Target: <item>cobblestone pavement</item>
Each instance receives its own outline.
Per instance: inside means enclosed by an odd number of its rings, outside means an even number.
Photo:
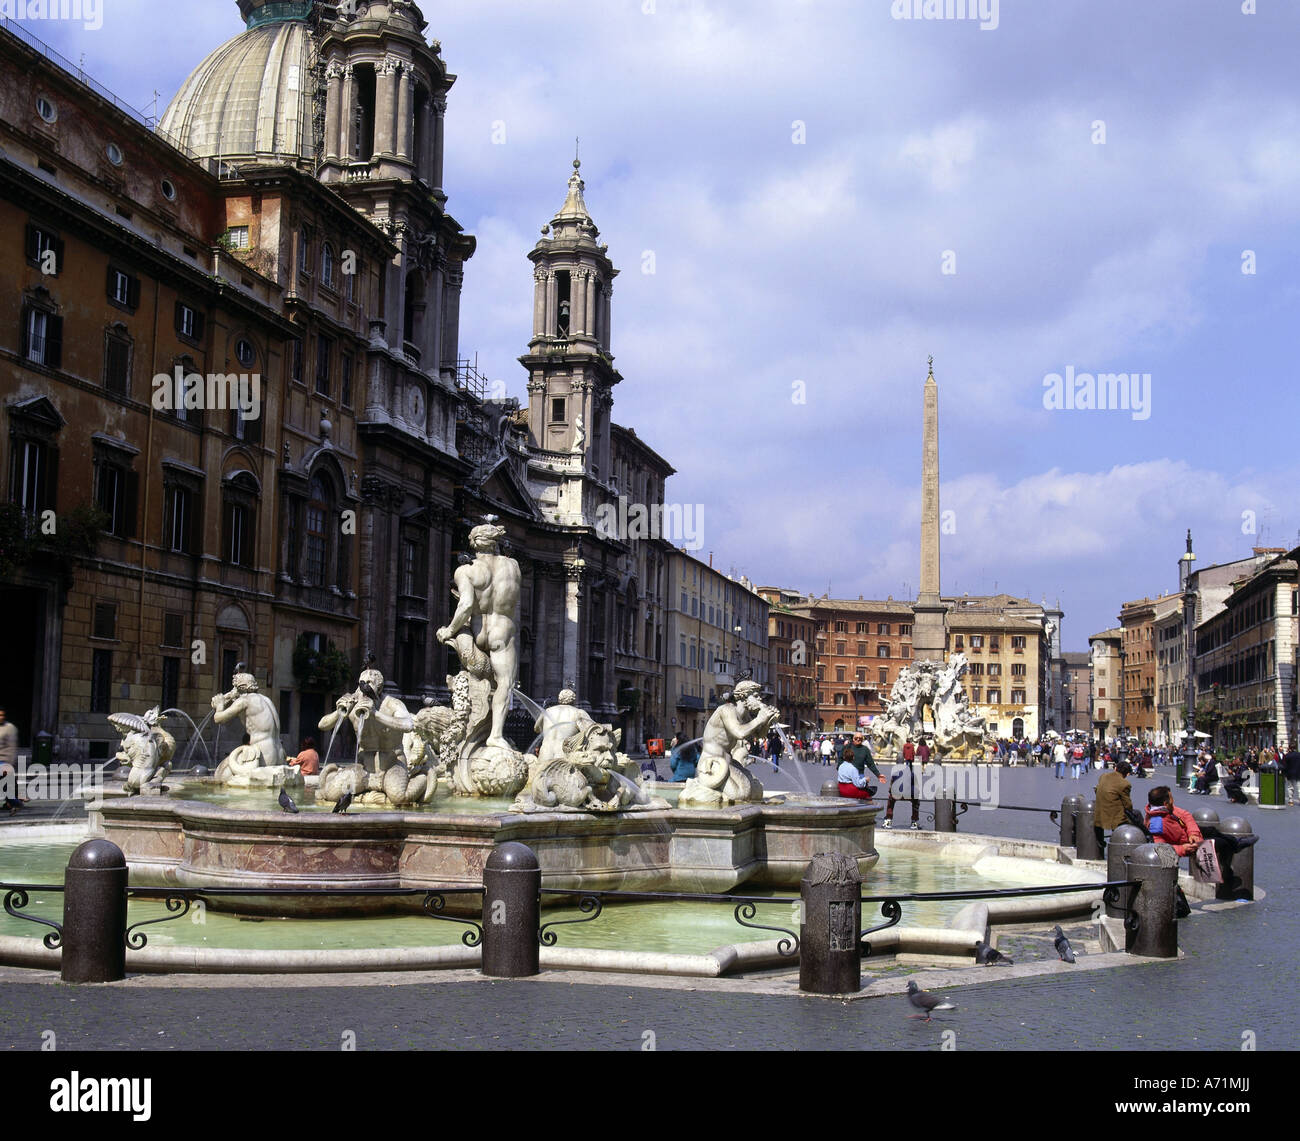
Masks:
[[[54,1031],[59,1049],[334,1050],[350,1031],[358,1049],[500,1048],[701,1049],[963,1049],[1240,1050],[1248,1034],[1260,1050],[1300,1048],[1293,951],[1300,937],[1300,870],[1294,857],[1300,833],[1300,809],[1270,811],[1182,795],[1183,806],[1213,805],[1223,815],[1243,815],[1263,838],[1256,848],[1256,881],[1267,896],[1253,905],[1195,914],[1178,931],[1186,960],[1097,970],[1057,969],[1030,977],[981,982],[948,992],[959,1008],[927,1023],[909,1020],[906,1000],[897,994],[850,1003],[785,994],[747,994],[744,983],[637,980],[578,982],[570,975],[492,982],[467,971],[433,981],[374,984],[374,977],[324,987],[303,979],[257,988],[239,979],[136,980],[121,986],[73,988],[13,969],[0,972],[0,1049],[38,1049],[45,1031]],[[1068,793],[1093,790],[1097,773],[1080,782],[1055,780],[1049,770],[1002,769],[999,790],[1002,803],[1049,806]],[[959,820],[960,831],[1050,839],[1057,833],[1045,815],[973,809]],[[768,790],[820,782],[827,770],[814,764],[797,773],[787,765],[782,777],[763,777]],[[1171,772],[1158,770],[1153,780],[1133,782],[1136,802],[1153,783],[1170,783]]]

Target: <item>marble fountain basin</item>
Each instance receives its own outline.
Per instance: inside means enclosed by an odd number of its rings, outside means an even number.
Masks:
[[[796,797],[717,810],[669,810],[600,816],[562,813],[518,814],[504,804],[405,812],[365,810],[339,815],[318,811],[290,814],[173,797],[144,796],[105,800],[91,810],[91,830],[121,847],[131,868],[133,885],[196,888],[293,888],[303,896],[210,898],[209,907],[252,915],[301,916],[352,916],[419,910],[422,897],[330,896],[315,893],[332,888],[383,890],[481,886],[483,865],[494,846],[506,841],[524,842],[538,854],[544,888],[712,893],[785,890],[795,894],[808,863],[819,852],[837,852],[855,858],[865,878],[879,860],[875,845],[876,806],[848,800]],[[447,897],[447,912],[477,913],[481,901],[473,895]]]

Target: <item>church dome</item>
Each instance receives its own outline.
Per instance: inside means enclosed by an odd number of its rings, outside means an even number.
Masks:
[[[188,78],[161,118],[160,129],[201,157],[219,156],[224,159],[250,159],[301,160],[314,165],[316,157],[312,122],[314,105],[313,48],[309,24],[314,0],[241,0],[240,7],[248,28],[210,53]]]

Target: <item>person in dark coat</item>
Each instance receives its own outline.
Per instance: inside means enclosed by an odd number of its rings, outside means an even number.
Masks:
[[[1126,760],[1116,763],[1115,769],[1104,771],[1096,786],[1094,824],[1099,850],[1105,854],[1105,833],[1127,822],[1128,814],[1133,811],[1131,795],[1131,784],[1128,778],[1133,770]]]

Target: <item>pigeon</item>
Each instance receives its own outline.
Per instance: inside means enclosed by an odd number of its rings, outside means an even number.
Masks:
[[[914,981],[908,980],[908,999],[912,1006],[923,1013],[907,1016],[911,1019],[923,1018],[927,1022],[931,1021],[931,1016],[934,1011],[951,1010],[956,1009],[955,1005],[936,995],[920,989]]]
[[[353,800],[353,793],[350,791],[345,791],[339,799],[331,811],[336,814],[346,814]]]
[[[1013,965],[1013,960],[1002,954],[981,939],[977,943],[975,948],[977,964],[987,966],[1000,964]]]
[[[283,788],[279,791],[278,804],[283,811],[289,813],[298,813],[299,809],[293,800]]]
[[[1054,928],[1054,945],[1060,960],[1073,964],[1076,960],[1073,950],[1061,927],[1059,925]]]

